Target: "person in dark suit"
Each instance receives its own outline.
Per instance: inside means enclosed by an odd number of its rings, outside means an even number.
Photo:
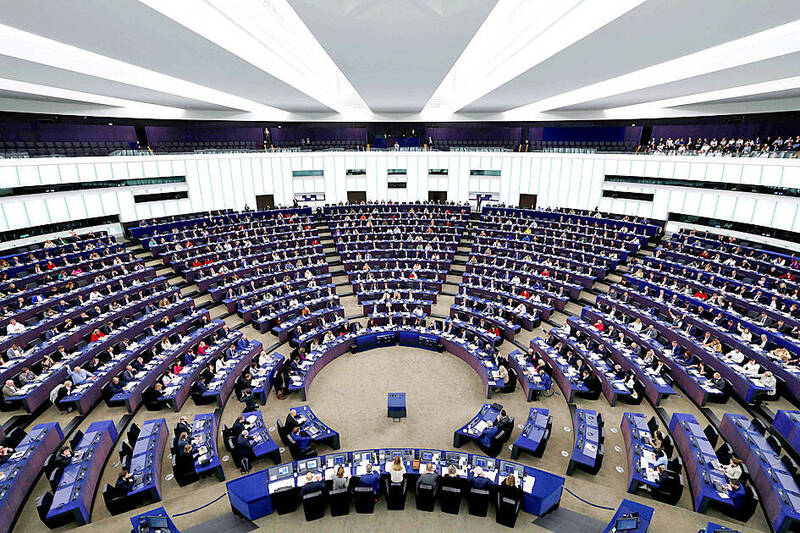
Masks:
[[[419,493],[421,485],[428,485],[433,487],[434,495],[438,489],[439,477],[435,470],[435,466],[431,463],[428,463],[425,469],[425,472],[420,475],[417,481],[416,488],[417,495]]]
[[[599,392],[601,388],[600,380],[592,373],[587,369],[583,372],[583,380],[584,384],[587,388],[589,394],[593,395]]]
[[[473,477],[471,480],[471,484],[473,488],[483,490],[487,490],[491,486],[491,482],[483,473],[483,469],[478,465],[473,471]]]
[[[194,383],[193,387],[196,394],[201,395],[207,391],[208,391],[208,387],[206,383],[206,378],[202,375],[198,380],[198,381]]]
[[[239,435],[236,442],[241,458],[242,467],[245,474],[249,473],[250,466],[250,462],[254,457],[252,446],[248,438],[249,434],[247,430],[243,430]]]
[[[674,358],[677,358],[681,356],[684,352],[684,348],[674,340],[671,342],[671,346],[670,349],[672,350],[672,354]]]
[[[301,488],[300,493],[301,498],[306,494],[313,493],[319,491],[324,491],[326,487],[324,482],[312,472],[308,472],[306,475],[306,481],[305,485]]]
[[[254,411],[259,407],[254,396],[251,389],[247,387],[243,392],[241,401],[246,405],[244,411]]]
[[[72,459],[72,452],[70,446],[66,446],[61,449],[54,459],[54,465],[57,467],[63,468],[70,464]]]
[[[120,381],[119,377],[114,376],[108,386],[108,390],[109,394],[113,395],[117,394],[123,390],[123,386]]]
[[[370,464],[366,464],[366,473],[360,477],[359,482],[359,486],[364,487],[371,487],[375,496],[377,501],[380,488],[380,474],[373,471],[373,466]]]
[[[487,449],[490,449],[492,446],[494,438],[497,434],[500,429],[491,422],[488,422],[487,427],[483,431],[479,439],[480,444]]]
[[[295,427],[292,431],[291,435],[293,439],[296,443],[300,451],[303,451],[307,449],[311,446],[311,437],[301,430],[299,426],[295,426]]]
[[[121,471],[119,472],[118,477],[115,483],[115,488],[119,494],[127,494],[131,489],[134,485],[134,479],[133,474],[130,473],[127,468],[123,467]]]
[[[192,428],[189,424],[186,416],[181,416],[179,421],[176,425],[174,431],[174,435],[181,435],[182,433],[191,434]]]
[[[232,436],[238,437],[245,429],[245,418],[242,413],[237,419],[232,426],[231,430]]]
[[[458,489],[460,491],[463,487],[463,480],[458,474],[456,466],[452,464],[448,466],[446,473],[442,476],[442,487],[450,487]]]
[[[287,432],[291,432],[296,427],[300,427],[305,420],[302,416],[298,416],[297,411],[293,409],[288,412],[285,422],[285,428]]]

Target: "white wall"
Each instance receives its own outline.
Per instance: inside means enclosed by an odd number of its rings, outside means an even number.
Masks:
[[[516,206],[521,193],[538,195],[538,206],[592,208],[664,219],[670,211],[800,231],[800,199],[775,196],[654,186],[634,186],[617,183],[605,184],[607,189],[655,193],[654,202],[601,198],[605,174],[677,178],[750,183],[800,188],[800,159],[751,159],[583,154],[456,152],[323,152],[307,154],[298,153],[79,158],[0,160],[0,187],[114,179],[185,175],[188,184],[141,188],[102,189],[71,193],[0,198],[0,231],[93,216],[119,214],[122,221],[187,212],[225,208],[239,209],[246,203],[255,207],[255,195],[274,194],[276,204],[290,205],[295,193],[325,192],[326,203],[346,201],[348,190],[366,190],[368,200],[425,200],[431,190],[446,190],[450,200],[465,201],[473,192],[498,193],[500,201]],[[184,190],[188,187],[189,199],[135,204],[132,193]],[[391,168],[407,168],[407,189],[388,189],[387,170]],[[324,170],[324,177],[292,177],[292,170]],[[470,176],[470,170],[501,170],[501,177]],[[448,176],[428,176],[428,169],[449,168]],[[366,176],[346,176],[346,169],[366,169]]]

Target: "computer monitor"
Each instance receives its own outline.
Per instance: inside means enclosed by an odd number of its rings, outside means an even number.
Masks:
[[[285,476],[290,474],[291,472],[291,466],[289,465],[283,465],[278,467],[278,472],[276,473],[280,476]]]
[[[615,524],[615,528],[617,532],[629,531],[637,528],[639,521],[638,516],[631,516],[627,517],[623,517],[616,520]]]
[[[421,461],[428,462],[432,461],[433,460],[433,456],[432,452],[422,452],[421,455]]]
[[[483,458],[475,457],[473,459],[473,466],[477,467],[486,468],[487,464],[487,460]]]
[[[336,465],[344,464],[346,461],[346,456],[344,455],[336,455],[333,459],[333,464]]]
[[[169,522],[167,518],[162,516],[148,516],[146,519],[147,527],[153,529],[165,529],[169,527]]]

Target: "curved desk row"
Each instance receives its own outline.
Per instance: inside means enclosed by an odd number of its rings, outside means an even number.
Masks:
[[[164,418],[146,421],[142,426],[138,437],[133,448],[131,461],[129,470],[134,477],[134,484],[127,494],[128,498],[133,498],[137,501],[161,501],[161,482],[162,460],[163,454],[168,438],[169,431]]]
[[[79,526],[89,522],[97,486],[108,456],[113,450],[117,435],[117,431],[114,421],[93,422],[87,429],[73,453],[71,463],[65,467],[55,491],[46,518],[46,525],[51,526],[62,525],[75,521]]]
[[[438,331],[426,328],[416,328],[406,327],[401,329],[375,328],[362,330],[358,333],[347,333],[336,338],[332,343],[322,346],[321,350],[310,353],[301,365],[305,373],[293,379],[289,388],[290,392],[300,392],[302,399],[306,400],[308,390],[313,379],[322,368],[333,360],[350,350],[363,351],[378,347],[398,345],[416,347],[431,350],[439,350],[440,346],[446,351],[462,359],[476,371],[484,382],[487,398],[491,398],[492,387],[504,387],[503,381],[495,377],[497,370],[489,354],[478,348],[472,349],[450,335],[442,335]]]
[[[402,458],[408,477],[417,477],[423,465],[433,463],[439,474],[451,464],[455,465],[460,476],[467,484],[474,477],[473,470],[479,465],[492,485],[498,485],[509,475],[514,474],[523,490],[522,510],[533,515],[543,515],[559,504],[564,483],[563,477],[517,463],[474,454],[439,450],[401,449],[377,449],[334,453],[281,465],[247,475],[226,483],[232,510],[251,521],[271,514],[274,510],[272,496],[279,492],[283,495],[290,490],[297,499],[300,487],[305,484],[304,474],[309,471],[323,474],[328,486],[338,465],[344,467],[347,477],[354,478],[364,474],[367,463],[374,465],[382,476],[386,476],[386,468],[396,456]]]
[[[566,474],[571,475],[575,468],[578,467],[592,474],[597,474],[602,465],[604,454],[604,429],[602,416],[593,410],[583,409],[573,409],[572,413],[575,442]]]
[[[27,496],[37,480],[37,476],[42,469],[49,455],[55,453],[63,438],[63,434],[58,422],[36,425],[22,440],[16,447],[14,452],[0,468],[0,473],[3,477],[0,481],[0,504],[3,510],[0,514],[0,531],[9,531],[17,513],[21,511]]]

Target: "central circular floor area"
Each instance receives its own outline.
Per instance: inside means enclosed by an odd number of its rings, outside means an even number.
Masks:
[[[487,400],[482,380],[470,366],[457,357],[446,352],[440,353],[417,348],[395,346],[374,349],[354,354],[345,354],[331,362],[315,377],[308,394],[308,402],[318,417],[341,434],[341,445],[344,450],[384,447],[432,447],[451,449],[453,432],[471,419],[486,401],[503,403],[503,394],[492,400]],[[407,417],[395,424],[387,415],[387,396],[388,392],[406,392]],[[290,405],[300,404],[296,398],[290,398]]]

